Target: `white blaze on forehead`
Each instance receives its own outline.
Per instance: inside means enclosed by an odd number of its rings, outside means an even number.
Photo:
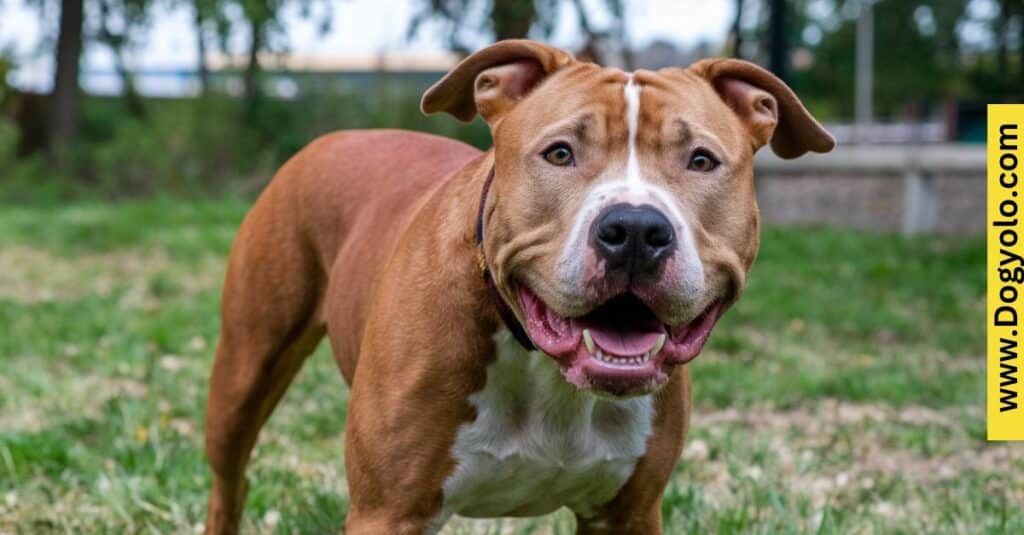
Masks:
[[[587,284],[592,281],[584,281],[584,260],[587,256],[589,230],[597,217],[604,209],[615,204],[650,205],[663,212],[674,228],[679,241],[679,246],[676,252],[675,273],[671,274],[676,286],[672,291],[694,298],[700,295],[704,286],[703,268],[691,230],[678,199],[668,190],[646,179],[640,167],[637,146],[641,100],[641,85],[636,83],[634,74],[630,74],[623,88],[625,107],[624,121],[627,127],[627,145],[628,153],[624,173],[620,161],[609,165],[609,172],[590,186],[571,227],[555,273],[555,283],[561,292],[567,295],[582,295]]]
[[[639,120],[640,102],[640,86],[634,83],[634,75],[630,74],[627,82],[624,87],[624,92],[626,107],[625,116],[628,132],[628,154],[626,178],[629,181],[639,181],[641,178],[636,148],[636,140]]]

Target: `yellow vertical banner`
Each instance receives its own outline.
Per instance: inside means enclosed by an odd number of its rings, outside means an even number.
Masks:
[[[993,104],[988,106],[987,125],[987,321],[987,436],[989,440],[1024,440],[1024,399],[1021,380],[1022,362],[1020,342],[1024,329],[1022,313],[1024,298],[1024,241],[1022,234],[1024,177],[1024,104]]]

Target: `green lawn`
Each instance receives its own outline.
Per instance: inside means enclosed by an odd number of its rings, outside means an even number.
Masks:
[[[768,230],[744,300],[721,322],[706,353],[693,366],[696,408],[689,443],[664,504],[667,532],[907,532],[1024,533],[1024,446],[988,445],[984,440],[984,243],[979,239],[911,238],[828,230]],[[162,200],[117,204],[76,204],[52,208],[0,207],[0,489],[0,532],[190,532],[202,523],[208,478],[201,452],[201,418],[207,376],[218,328],[217,307],[225,256],[247,203]],[[249,532],[319,533],[340,530],[347,506],[342,444],[347,393],[325,346],[310,361],[264,432],[249,473],[253,482],[245,521]],[[572,519],[563,513],[536,520],[493,522],[454,521],[445,533],[572,533]]]

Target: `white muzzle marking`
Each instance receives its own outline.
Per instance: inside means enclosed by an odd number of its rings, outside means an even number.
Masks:
[[[692,233],[680,205],[670,192],[646,179],[640,165],[637,147],[642,88],[631,75],[624,86],[625,118],[628,135],[628,151],[623,174],[619,172],[609,177],[596,180],[588,193],[575,218],[556,270],[556,282],[561,291],[574,295],[581,295],[585,285],[584,270],[589,248],[588,240],[589,230],[595,218],[606,208],[615,204],[650,205],[663,212],[671,223],[679,240],[674,264],[677,273],[666,275],[676,281],[677,288],[693,297],[703,293],[704,285],[703,268]],[[623,169],[619,166],[609,166],[609,169]]]

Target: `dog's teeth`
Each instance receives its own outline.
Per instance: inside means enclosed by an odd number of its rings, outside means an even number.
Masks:
[[[619,356],[605,353],[596,347],[592,354],[593,358],[605,363],[621,366],[637,365],[641,365],[650,361],[654,355],[653,351],[634,356]]]
[[[658,340],[655,345],[649,353],[652,357],[658,354],[663,347],[665,343],[668,335],[664,333],[659,336]]]
[[[582,334],[585,345],[587,349],[591,354],[595,354],[596,350],[595,344],[590,333],[589,329],[584,329]]]

